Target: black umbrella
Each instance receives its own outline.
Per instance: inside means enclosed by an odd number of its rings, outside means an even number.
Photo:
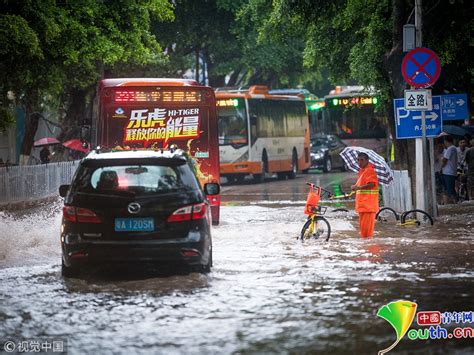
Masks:
[[[446,134],[459,137],[463,137],[466,135],[464,134],[469,134],[469,131],[466,129],[462,127],[453,125],[443,125],[443,127],[442,131]]]

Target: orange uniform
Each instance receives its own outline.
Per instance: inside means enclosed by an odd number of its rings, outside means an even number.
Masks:
[[[371,237],[373,236],[375,221],[375,216],[379,209],[378,196],[379,198],[378,185],[378,179],[375,172],[373,164],[369,163],[365,168],[360,168],[358,175],[357,186],[362,186],[372,182],[374,187],[356,191],[356,201],[355,206],[356,210],[359,214],[360,230],[360,237]]]

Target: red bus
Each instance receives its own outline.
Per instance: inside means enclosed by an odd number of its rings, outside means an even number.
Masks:
[[[202,185],[209,182],[220,183],[218,132],[215,95],[212,88],[201,85],[194,80],[157,78],[117,78],[115,79],[105,79],[100,82],[98,97],[98,113],[92,127],[92,142],[93,146],[112,148],[117,146],[135,148],[166,148],[173,144],[186,151],[194,158],[196,171]],[[213,224],[219,224],[219,217],[220,195],[208,196],[210,202]]]

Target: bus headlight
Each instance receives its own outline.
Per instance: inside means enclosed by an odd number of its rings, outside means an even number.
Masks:
[[[236,160],[233,162],[236,163],[246,161],[248,161],[249,157],[249,155],[248,151],[247,151]]]

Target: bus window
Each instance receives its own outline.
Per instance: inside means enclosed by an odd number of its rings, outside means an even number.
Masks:
[[[247,120],[244,100],[239,100],[235,99],[230,101],[234,104],[231,106],[226,106],[218,103],[219,134],[219,145],[235,145],[246,144],[248,143]]]

